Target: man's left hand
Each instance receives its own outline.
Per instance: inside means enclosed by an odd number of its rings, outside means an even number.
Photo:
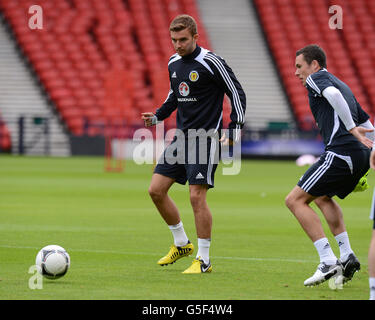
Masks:
[[[366,133],[372,132],[375,130],[371,129],[367,129],[363,127],[357,127],[359,126],[352,128],[349,132],[354,136],[363,144],[370,149],[371,149],[373,145],[373,141],[366,137]]]
[[[234,144],[233,140],[230,139],[226,137],[225,132],[222,137],[221,137],[219,141],[221,142],[222,146],[233,146]]]

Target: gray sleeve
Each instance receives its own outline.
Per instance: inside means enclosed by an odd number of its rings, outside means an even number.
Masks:
[[[346,101],[340,91],[336,88],[332,86],[325,88],[322,94],[327,100],[336,112],[348,131],[349,131],[355,127],[356,127],[351,114],[350,109]]]

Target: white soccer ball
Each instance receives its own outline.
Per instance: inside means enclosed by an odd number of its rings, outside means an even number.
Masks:
[[[309,166],[315,163],[315,162],[320,159],[310,154],[306,154],[299,156],[296,160],[297,167],[298,166],[303,166],[307,165]]]
[[[36,263],[38,271],[40,274],[49,279],[58,279],[66,274],[70,266],[70,257],[66,250],[60,246],[56,245],[48,245],[41,249],[38,253],[36,257]]]

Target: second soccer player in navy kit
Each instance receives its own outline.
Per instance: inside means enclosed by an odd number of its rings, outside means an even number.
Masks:
[[[214,176],[218,161],[219,141],[225,145],[231,145],[237,141],[245,120],[246,99],[244,91],[231,69],[223,59],[210,51],[197,45],[198,35],[196,23],[192,17],[187,15],[179,15],[171,22],[170,29],[171,40],[176,52],[170,59],[168,65],[170,84],[170,90],[165,102],[155,113],[149,112],[141,114],[147,128],[167,118],[177,109],[177,126],[178,134],[166,149],[156,165],[149,189],[149,193],[159,212],[171,231],[174,239],[174,243],[167,254],[158,261],[158,265],[167,265],[193,253],[194,247],[185,232],[177,207],[168,194],[170,187],[176,182],[182,184],[189,182],[190,201],[194,214],[198,243],[198,250],[192,265],[183,272],[184,274],[212,272],[212,267],[209,255],[211,240],[212,216],[206,200],[207,191],[214,186]],[[221,135],[223,119],[223,105],[224,93],[230,98],[232,107],[231,118],[227,135]],[[181,162],[173,162],[177,153],[182,150],[184,154]],[[191,131],[198,133],[198,136],[189,136]],[[206,140],[200,142],[201,135],[205,136]],[[181,135],[184,146],[180,149]],[[195,147],[189,146],[192,141]]]
[[[344,222],[342,211],[337,202],[332,199],[333,195],[343,199],[354,190],[360,179],[369,169],[369,157],[372,140],[367,136],[373,132],[373,127],[369,120],[369,117],[361,107],[349,87],[326,69],[326,55],[322,48],[316,45],[309,45],[297,51],[295,63],[296,69],[296,75],[307,89],[311,111],[316,121],[325,145],[325,151],[317,162],[309,168],[286,198],[286,204],[314,244],[320,258],[320,263],[315,273],[309,278],[305,280],[304,285],[310,286],[319,284],[334,276],[341,275],[334,280],[344,282],[351,280],[355,272],[360,269],[360,264],[351,247]],[[340,251],[340,259],[336,258],[324,233],[322,225],[318,216],[310,205],[313,200],[322,212],[338,244]]]

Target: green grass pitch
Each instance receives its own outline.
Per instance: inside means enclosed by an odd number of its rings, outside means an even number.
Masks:
[[[123,173],[104,172],[104,159],[95,157],[59,158],[22,157],[1,155],[0,160],[0,299],[133,299],[137,300],[170,299],[182,300],[231,299],[245,300],[260,299],[355,299],[368,300],[367,252],[373,225],[369,219],[372,191],[375,181],[373,172],[369,176],[371,190],[350,195],[345,201],[337,200],[342,206],[351,244],[362,264],[362,269],[343,289],[332,290],[327,282],[315,288],[304,288],[303,281],[314,273],[319,260],[315,248],[284,204],[284,198],[307,168],[297,167],[293,161],[242,161],[241,174],[233,176],[222,175],[222,164],[218,168],[215,180],[215,189],[209,191],[208,202],[213,214],[213,230],[210,254],[213,267],[212,274],[188,275],[181,274],[192,262],[193,257],[185,258],[170,266],[160,267],[155,262],[167,252],[173,240],[170,231],[161,219],[149,197],[147,191],[152,172],[151,165],[139,166],[128,160]],[[35,262],[35,257],[40,248],[49,244],[62,245],[71,255],[71,268],[64,278],[56,280],[44,280],[42,289],[29,289],[29,269]],[[179,208],[188,237],[196,246],[196,239],[193,215],[190,205],[187,186],[174,185],[170,193]],[[338,248],[324,221],[324,226],[334,251],[338,255]]]

